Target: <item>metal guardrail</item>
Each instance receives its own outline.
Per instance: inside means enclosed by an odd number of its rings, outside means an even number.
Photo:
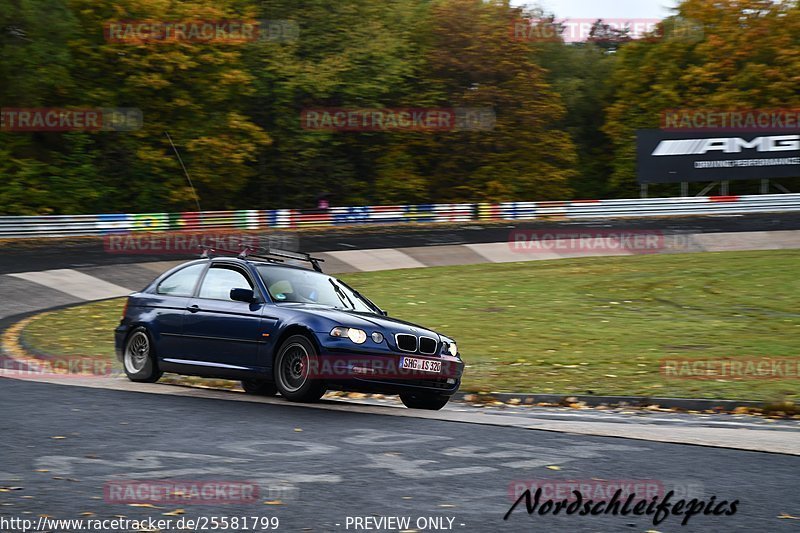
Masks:
[[[78,236],[92,236],[138,232],[230,230],[256,230],[335,226],[340,225],[424,222],[428,223],[515,220],[554,218],[576,219],[758,213],[800,211],[800,194],[766,195],[602,200],[591,200],[462,204],[437,204],[351,207],[336,207],[325,210],[254,210],[166,213],[32,216],[0,216],[0,238],[32,238]]]

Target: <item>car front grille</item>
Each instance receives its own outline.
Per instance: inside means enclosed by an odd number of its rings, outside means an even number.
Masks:
[[[398,349],[403,351],[410,352],[416,352],[417,348],[417,337],[413,335],[407,334],[396,334],[395,337]]]
[[[436,340],[430,337],[421,336],[419,339],[419,352],[422,354],[432,355],[436,353],[437,344],[438,344]]]

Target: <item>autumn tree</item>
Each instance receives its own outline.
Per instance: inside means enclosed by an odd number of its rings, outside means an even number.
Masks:
[[[659,128],[661,112],[668,109],[686,108],[728,110],[767,108],[797,108],[800,103],[798,88],[800,67],[800,7],[796,0],[723,0],[712,2],[705,0],[686,0],[677,7],[676,15],[663,21],[654,38],[635,41],[620,49],[612,81],[614,89],[613,103],[608,107],[608,119],[604,130],[614,141],[614,171],[612,181],[620,193],[630,195],[636,194],[635,173],[635,131],[639,128]]]
[[[479,0],[443,0],[433,3],[429,33],[423,38],[425,43],[419,101],[436,106],[458,108],[493,109],[497,122],[489,129],[396,135],[392,149],[382,159],[379,180],[382,189],[399,197],[407,194],[408,184],[401,181],[404,174],[409,176],[416,189],[421,187],[427,197],[446,202],[520,200],[564,198],[569,195],[568,181],[573,172],[575,157],[574,145],[566,133],[554,127],[565,111],[559,97],[547,82],[544,69],[537,63],[527,43],[510,38],[510,23],[520,12],[501,1],[484,2]]]

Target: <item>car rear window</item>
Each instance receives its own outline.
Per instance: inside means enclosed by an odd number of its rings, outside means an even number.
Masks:
[[[227,266],[212,266],[204,279],[200,290],[199,297],[203,298],[221,300],[231,300],[230,295],[231,290],[236,288],[253,289],[253,285],[247,277],[240,270]]]
[[[156,292],[159,294],[177,296],[192,296],[200,275],[205,267],[206,263],[198,263],[184,268],[172,274],[160,282]]]

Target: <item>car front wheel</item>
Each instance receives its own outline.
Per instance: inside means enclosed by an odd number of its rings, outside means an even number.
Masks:
[[[314,378],[310,370],[312,364],[317,362],[317,352],[309,339],[302,335],[295,335],[290,337],[282,344],[274,361],[274,381],[281,395],[291,401],[298,402],[314,402],[320,399],[325,392],[324,383]]]
[[[124,370],[127,376],[131,381],[138,382],[152,383],[158,381],[163,374],[158,368],[157,362],[155,356],[155,351],[150,337],[144,327],[137,327],[131,333],[126,342],[123,357]]]
[[[401,393],[400,396],[401,400],[405,406],[412,409],[435,410],[441,410],[448,402],[450,397],[435,394],[421,393],[414,392],[412,393]]]

